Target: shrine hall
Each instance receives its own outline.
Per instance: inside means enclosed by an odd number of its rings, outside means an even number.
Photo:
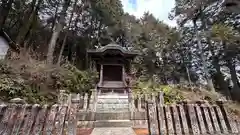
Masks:
[[[131,63],[138,54],[136,51],[131,51],[119,45],[115,44],[109,44],[107,45],[102,47],[94,50],[89,50],[87,51],[91,62],[91,69],[97,71],[99,74],[99,80],[97,85],[97,89],[103,93],[106,92],[113,91],[119,93],[127,92],[125,90],[130,86],[129,82],[127,78],[131,75]]]

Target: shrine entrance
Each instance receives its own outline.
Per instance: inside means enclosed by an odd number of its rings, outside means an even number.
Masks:
[[[103,81],[123,81],[122,75],[123,73],[122,69],[123,71],[123,66],[121,65],[103,65]]]
[[[129,114],[130,114],[129,110],[131,110],[132,106],[129,101],[132,99],[131,87],[130,83],[126,80],[131,72],[131,63],[134,58],[138,53],[130,51],[125,48],[115,44],[110,44],[101,48],[93,50],[88,50],[88,55],[91,60],[90,61],[91,69],[97,71],[99,75],[99,79],[97,85],[94,96],[96,97],[96,108],[95,127],[127,127],[128,131],[133,131],[131,128],[132,122]],[[102,128],[95,128],[96,132],[102,132]],[[102,134],[107,134],[106,132]],[[93,135],[95,135],[94,131]]]
[[[97,85],[97,88],[100,93],[108,93],[109,91],[113,91],[116,93],[126,93],[127,89],[128,89],[130,84],[126,81],[130,73],[131,75],[131,63],[134,58],[138,55],[138,53],[131,51],[127,50],[127,49],[115,44],[110,44],[101,48],[93,50],[88,50],[88,54],[91,62],[91,69],[96,70],[99,74],[99,81]]]

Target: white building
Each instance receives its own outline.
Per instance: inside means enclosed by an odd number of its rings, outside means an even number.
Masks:
[[[11,50],[14,52],[19,52],[19,51],[18,47],[19,48],[11,39],[7,34],[7,33],[2,30],[0,30],[0,59],[5,59],[7,54],[8,54],[9,56],[8,51],[11,47]],[[12,55],[11,53],[10,55]]]
[[[8,48],[9,50],[9,45],[8,41],[4,38],[5,37],[0,35],[0,59],[4,59],[7,54]]]
[[[225,0],[224,2],[224,6],[226,6],[227,10],[229,10],[231,12],[240,13],[240,0]]]

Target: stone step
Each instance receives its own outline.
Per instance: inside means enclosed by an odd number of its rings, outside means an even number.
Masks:
[[[97,103],[101,104],[105,103],[106,105],[106,103],[113,104],[128,104],[129,103],[128,99],[120,99],[110,98],[112,99],[109,98],[107,99],[98,99]]]
[[[130,106],[127,104],[97,104],[98,105],[95,107],[99,108],[103,108],[110,109],[113,108],[111,109],[118,108],[127,108]]]
[[[130,112],[115,112],[109,113],[111,112],[108,112],[104,113],[96,113],[95,118],[97,120],[129,120],[130,118]]]
[[[127,100],[124,101],[124,100],[119,101],[121,100],[117,101],[119,100],[104,100],[100,101],[98,100],[97,104],[127,104],[130,102]]]
[[[94,126],[97,127],[131,127],[132,126],[132,122],[129,120],[97,120],[96,122],[95,120]]]
[[[125,112],[129,111],[129,108],[97,108],[97,112],[102,113],[108,113],[121,112]]]
[[[131,127],[126,127],[114,128],[111,127],[107,128],[94,128],[92,133],[90,134],[93,135],[136,135],[134,131]]]
[[[111,98],[124,99],[128,99],[128,94],[116,94],[112,93],[114,94],[108,93],[106,94],[102,94],[98,95],[98,99],[106,99],[107,97],[107,99]]]
[[[118,113],[122,112],[126,112],[130,110],[127,108],[120,108],[110,109],[100,108],[96,110],[98,111],[96,112],[103,113],[109,113],[120,112]]]
[[[127,104],[122,103],[121,105],[121,103],[115,104],[102,103],[98,103],[96,107],[97,112],[125,112],[129,111],[129,105]]]

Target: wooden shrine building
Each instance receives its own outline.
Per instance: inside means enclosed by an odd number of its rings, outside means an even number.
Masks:
[[[112,91],[119,93],[121,93],[125,91],[129,86],[129,84],[127,80],[127,75],[128,77],[131,73],[131,62],[138,54],[137,52],[131,51],[130,51],[119,45],[115,44],[109,44],[101,48],[93,50],[88,50],[88,55],[91,60],[91,69],[96,70],[99,74],[99,81],[97,85],[98,91],[99,89],[102,93]]]

